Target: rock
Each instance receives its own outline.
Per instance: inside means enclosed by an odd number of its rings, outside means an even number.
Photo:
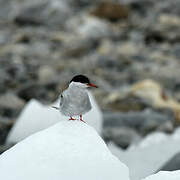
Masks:
[[[110,109],[114,111],[128,112],[129,111],[139,111],[143,110],[149,106],[149,104],[147,100],[142,99],[135,96],[132,96],[127,93],[128,94],[121,94],[121,92],[113,92],[106,96],[104,100],[104,103],[108,109]]]
[[[179,44],[175,44],[173,48],[173,55],[174,53],[179,60],[180,57],[180,45]],[[175,85],[176,87],[176,84]]]
[[[36,100],[31,100],[25,107],[16,121],[8,136],[7,140],[7,144],[16,143],[20,141],[34,133],[49,127],[54,124],[60,121],[60,120],[64,120],[67,121],[69,117],[64,116],[58,111],[55,109],[51,107],[54,106],[58,107],[59,105],[59,100],[57,100],[54,104],[47,106],[48,105],[43,105],[39,102]],[[99,134],[101,134],[102,130],[102,114],[95,100],[91,94],[89,94],[92,105],[92,110],[87,113],[83,116],[84,121],[91,125],[96,129]]]
[[[7,93],[5,94],[0,96],[0,110],[2,115],[8,117],[18,116],[17,115],[17,113],[22,109],[25,104],[25,102],[24,101],[13,94],[11,93]]]
[[[34,98],[40,100],[45,103],[49,102],[47,101],[52,101],[55,96],[56,91],[55,93],[54,90],[55,91],[57,87],[57,81],[54,80],[54,77],[48,77],[50,78],[49,81],[47,77],[46,82],[45,81],[45,80],[38,83],[34,82],[31,81],[26,84],[20,88],[18,89],[17,93],[20,98],[26,100],[24,101],[28,101]],[[51,82],[50,80],[51,78]]]
[[[107,2],[102,2],[97,5],[92,11],[91,14],[92,14],[98,17],[107,19],[113,21],[115,21],[123,19],[127,19],[127,18],[129,15],[129,7],[126,5],[121,4],[117,3],[110,2],[106,1]]]
[[[42,66],[39,68],[38,75],[39,80],[40,84],[46,84],[51,83],[53,79],[55,79],[56,74],[53,68],[49,66],[45,65],[46,66]]]
[[[175,155],[162,166],[158,171],[170,171],[179,170],[180,168],[180,153],[178,153]]]
[[[14,145],[0,145],[0,154],[1,154],[6,151]]]
[[[130,93],[132,94],[140,97],[149,99],[151,102],[153,99],[157,99],[157,102],[160,98],[162,101],[163,97],[164,99],[166,98],[163,92],[163,90],[161,86],[156,82],[152,80],[148,79],[148,80],[141,81],[136,83],[132,86],[130,91],[131,91]],[[156,102],[155,104],[157,104]]]
[[[98,42],[91,40],[87,39],[80,36],[76,36],[78,35],[73,33],[70,34],[66,32],[57,31],[57,32],[52,33],[50,36],[51,41],[52,41],[57,44],[61,44],[62,45],[62,49],[60,53],[61,58],[65,59],[68,58],[80,58],[85,55],[89,54],[95,47],[96,49],[97,43]]]
[[[78,121],[61,121],[61,122],[43,131],[37,133],[29,137],[17,144],[7,151],[3,153],[0,157],[0,170],[1,168],[0,178],[3,179],[13,180],[15,176],[19,180],[33,180],[31,179],[37,180],[41,179],[48,180],[52,179],[55,180],[64,179],[68,179],[91,180],[96,178],[105,180],[114,179],[119,178],[117,179],[129,180],[129,175],[128,168],[123,164],[113,155],[111,153],[104,142],[94,129],[85,123]],[[23,163],[26,162],[26,165]]]
[[[164,123],[157,128],[157,130],[162,131],[163,132],[172,133],[174,129],[173,123],[169,121],[168,121]]]
[[[96,48],[98,43],[94,40],[87,39],[86,37],[80,37],[76,35],[73,35],[69,36],[69,34],[60,33],[56,33],[58,34],[54,35],[54,40],[62,43],[63,45],[62,56],[69,57],[83,57],[81,56],[89,54],[92,50]]]
[[[33,98],[42,99],[46,100],[44,99],[47,98],[47,92],[43,87],[38,84],[34,83],[29,83],[27,84],[26,84],[21,88],[18,90],[18,95],[20,98],[26,100],[24,101],[28,101]]]
[[[179,27],[180,25],[180,18],[178,16],[166,14],[161,14],[159,18],[159,22],[162,23],[160,24],[166,27],[174,27],[172,26]]]
[[[13,124],[13,120],[7,119],[9,118],[1,117],[0,118],[0,153],[1,153],[7,148],[5,148],[6,146],[1,145],[4,144],[7,136],[9,132],[9,131]]]
[[[122,44],[118,47],[118,55],[119,53],[121,58],[122,55],[129,56],[133,56],[137,55],[139,51],[140,51],[142,47],[138,46],[136,43],[130,42],[126,42]]]
[[[7,82],[8,86],[17,87],[18,87],[19,84],[23,83],[28,80],[28,75],[26,67],[23,63],[21,58],[20,56],[16,54],[18,52],[14,53],[17,55],[14,55],[14,62],[10,63],[9,64],[7,68],[6,67],[6,72],[9,78],[8,79],[6,82]]]
[[[132,63],[130,61],[128,58],[121,56],[121,57],[120,61],[117,57],[110,56],[108,55],[106,56],[102,55],[101,57],[101,54],[98,58],[96,63],[97,67],[104,68],[102,69],[106,68],[108,70],[115,70],[113,71],[117,72],[124,69],[125,68]]]
[[[67,0],[71,2],[70,3],[72,7],[76,7],[76,8],[78,11],[80,7],[82,9],[88,7],[98,2],[100,0],[91,0],[93,1],[85,0],[75,0],[77,1],[71,0]]]
[[[125,126],[126,127],[132,128],[134,129],[142,135],[145,135],[149,133],[158,129],[161,129],[165,131],[165,132],[169,132],[169,128],[162,128],[162,126],[166,126],[167,123],[170,122],[168,123],[172,125],[168,125],[172,127],[175,120],[174,117],[172,113],[167,112],[163,114],[160,112],[150,109],[146,109],[146,110],[138,112],[118,113],[104,113],[104,127],[107,128],[120,128]]]
[[[103,132],[103,136],[106,141],[111,141],[115,143],[117,145],[124,149],[126,149],[130,145],[134,143],[136,143],[141,139],[137,132],[131,128],[127,127],[123,127],[123,126],[121,127],[108,127],[104,128]]]
[[[6,88],[5,83],[8,78],[7,76],[8,76],[4,70],[0,69],[0,94],[5,93],[7,89],[7,86]]]
[[[145,81],[141,81],[133,85],[131,88],[130,94],[134,95],[143,99],[145,99],[151,103],[154,108],[159,108],[164,109],[162,108],[167,108],[171,109],[174,113],[177,123],[179,123],[180,119],[180,103],[179,103],[175,100],[173,98],[169,97],[165,94],[163,89],[157,82],[150,80],[143,80]]]
[[[34,2],[30,3],[26,1],[22,4],[21,5],[18,12],[14,18],[14,22],[17,24],[22,26],[27,25],[35,26],[40,25],[45,25],[62,26],[65,20],[71,15],[71,11],[66,1],[59,1],[55,0],[51,1],[47,0],[46,1],[42,1]]]
[[[74,34],[75,33],[84,38],[91,40],[101,39],[101,38],[109,36],[110,32],[110,28],[109,24],[105,21],[99,20],[98,18],[89,16],[83,14],[82,16],[78,16],[73,18],[66,22],[66,26],[68,30],[74,30]]]

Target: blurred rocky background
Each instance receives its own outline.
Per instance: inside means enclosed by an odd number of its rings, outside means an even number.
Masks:
[[[100,87],[92,92],[104,114],[104,120],[103,137],[107,142],[112,141],[117,145],[125,149],[134,143],[138,142],[149,133],[156,131],[162,131],[171,134],[180,123],[180,0],[105,0],[107,1],[98,0],[0,0],[0,151],[2,152],[9,147],[4,145],[8,132],[13,125],[24,106],[30,99],[34,98],[45,104],[48,104],[56,100],[60,92],[67,86],[67,82],[76,74],[86,74]]]

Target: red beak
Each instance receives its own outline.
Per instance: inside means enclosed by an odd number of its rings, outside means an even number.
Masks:
[[[87,83],[88,86],[90,87],[99,88],[97,86],[91,83]]]

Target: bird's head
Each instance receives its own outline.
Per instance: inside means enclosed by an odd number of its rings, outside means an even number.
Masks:
[[[83,75],[78,75],[74,76],[70,82],[70,84],[68,85],[73,86],[71,85],[76,86],[83,88],[85,88],[92,87],[97,88],[97,86],[91,83],[88,77],[87,77]]]

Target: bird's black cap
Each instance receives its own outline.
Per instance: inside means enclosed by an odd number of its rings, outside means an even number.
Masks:
[[[87,83],[90,83],[89,79],[85,76],[83,75],[78,75],[74,76],[70,82],[70,83],[73,82]]]

